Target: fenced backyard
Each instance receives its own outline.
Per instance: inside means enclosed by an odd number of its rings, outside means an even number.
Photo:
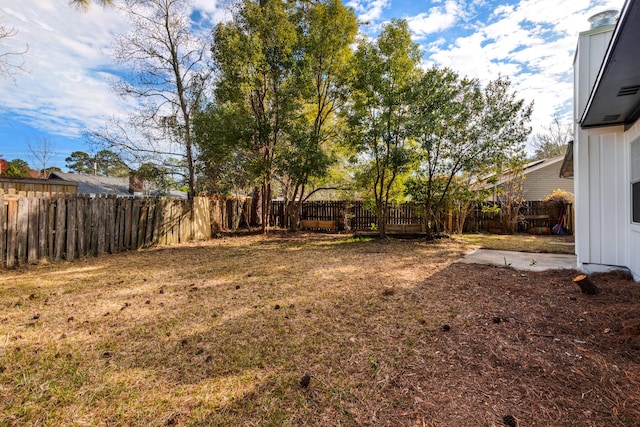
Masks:
[[[197,197],[193,201],[179,199],[102,196],[92,197],[80,194],[54,194],[34,192],[0,193],[0,268],[11,268],[27,264],[36,264],[42,260],[59,261],[137,249],[154,245],[168,245],[211,238],[212,233],[246,227],[252,222],[251,199],[221,196]],[[329,229],[343,231],[363,231],[375,229],[379,226],[375,212],[360,201],[311,201],[303,204],[301,220],[307,224],[331,224]],[[425,232],[427,226],[418,207],[409,203],[390,206],[387,228],[389,232]],[[560,207],[541,202],[526,202],[520,212],[519,232],[534,227],[550,228],[558,222]],[[500,223],[499,214],[488,212],[477,205],[467,218],[464,231],[499,231]],[[289,227],[285,202],[273,201],[270,213],[270,227]],[[437,223],[447,231],[452,232],[456,214],[452,211],[438,218]],[[567,205],[563,224],[570,232],[573,228],[573,206]]]

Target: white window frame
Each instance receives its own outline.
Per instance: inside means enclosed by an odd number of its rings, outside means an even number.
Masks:
[[[630,184],[631,218],[631,222],[634,224],[640,224],[640,207],[636,210],[635,208],[636,204],[640,205],[640,201],[634,201],[634,186],[640,186],[640,138],[630,144]],[[640,197],[640,193],[636,196]]]

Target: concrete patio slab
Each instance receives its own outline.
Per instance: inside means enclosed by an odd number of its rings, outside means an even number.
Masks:
[[[499,250],[479,249],[466,254],[458,262],[474,264],[480,264],[491,265],[514,268],[518,270],[541,271],[555,269],[578,269],[577,264],[577,259],[575,255],[540,253],[530,253]]]

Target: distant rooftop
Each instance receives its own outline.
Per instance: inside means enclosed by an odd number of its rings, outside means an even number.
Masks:
[[[114,177],[58,172],[54,172],[49,177],[53,179],[60,179],[66,181],[74,182],[78,184],[78,194],[104,195],[131,196],[143,194],[139,193],[134,193],[130,190],[128,177]],[[181,198],[186,199],[186,192],[170,189],[167,195],[169,197]],[[157,189],[152,189],[151,195],[157,195]]]

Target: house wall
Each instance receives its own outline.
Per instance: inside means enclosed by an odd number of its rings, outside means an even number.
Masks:
[[[630,147],[631,143],[640,138],[640,124],[637,123],[626,131],[623,126],[616,126],[585,130],[576,125],[574,131],[574,176],[576,216],[575,223],[575,234],[576,252],[579,265],[591,269],[599,265],[628,267],[636,279],[640,281],[640,225],[631,223]],[[612,35],[613,27],[603,27],[580,34],[574,66],[574,117],[576,124],[582,116]]]
[[[580,119],[585,109],[592,89],[595,83],[606,53],[606,50],[613,34],[614,25],[594,29],[580,33],[574,61],[574,113],[575,123]]]
[[[631,154],[630,149],[631,145],[640,138],[640,121],[637,121],[631,128],[624,132],[624,143],[626,151],[626,166],[627,172],[626,181],[621,190],[623,193],[626,189],[626,198],[628,202],[626,209],[628,220],[628,263],[627,265],[632,272],[636,280],[640,281],[640,224],[632,223],[631,220],[631,160]]]
[[[574,154],[574,166],[577,158],[579,171],[576,195],[576,236],[580,236],[576,242],[576,251],[579,264],[599,264],[615,266],[628,266],[628,228],[630,223],[629,190],[628,145],[625,140],[623,127],[610,127],[584,131],[580,130],[578,149]]]
[[[559,177],[562,160],[543,168],[533,171],[527,174],[524,184],[524,199],[533,201],[542,200],[556,189],[560,189],[572,193],[574,192],[573,184],[573,180]]]

